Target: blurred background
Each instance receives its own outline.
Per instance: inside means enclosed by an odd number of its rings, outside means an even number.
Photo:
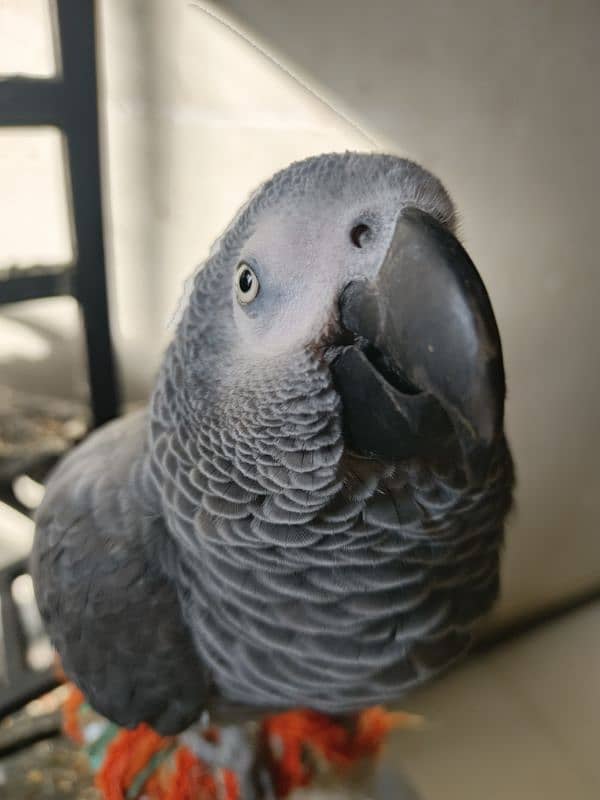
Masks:
[[[600,617],[599,448],[600,337],[597,328],[600,281],[597,250],[600,99],[600,6],[596,0],[483,2],[311,0],[224,0],[210,4],[185,0],[81,0],[79,6],[95,7],[96,58],[72,30],[71,37],[96,64],[104,241],[108,304],[123,409],[144,401],[171,331],[185,281],[255,185],[292,160],[329,150],[387,150],[419,161],[443,180],[460,210],[462,237],[488,288],[502,333],[509,391],[507,427],[518,469],[517,505],[508,530],[501,602],[482,636],[491,643],[459,669],[408,701],[429,720],[425,730],[402,736],[389,754],[388,772],[406,772],[425,800],[492,800],[496,798],[597,798],[600,794]],[[43,467],[92,425],[86,363],[104,283],[86,281],[83,306],[95,320],[84,337],[80,306],[61,283],[63,270],[80,261],[87,244],[77,238],[77,206],[96,185],[94,156],[75,160],[68,135],[54,124],[17,126],[9,111],[11,93],[0,90],[0,145],[0,479],[4,486],[0,511],[0,565],[10,565],[28,552],[32,525],[27,512],[39,502]],[[90,86],[57,45],[56,8],[50,0],[0,0],[0,78],[59,80],[62,73],[82,78],[67,115],[71,130],[90,123]],[[33,267],[53,271],[52,298],[13,302],[14,281]],[[27,665],[48,666],[36,619],[27,622],[35,645]],[[29,608],[32,593],[25,574],[9,590],[18,607]],[[100,357],[108,372],[95,372],[100,394],[112,383],[111,360]],[[83,209],[80,233],[90,229],[93,205]]]

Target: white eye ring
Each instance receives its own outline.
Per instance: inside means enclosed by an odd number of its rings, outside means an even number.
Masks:
[[[257,276],[251,267],[245,262],[240,262],[236,269],[235,280],[235,288],[238,301],[242,304],[247,304],[253,301],[256,297],[259,291],[260,285]]]

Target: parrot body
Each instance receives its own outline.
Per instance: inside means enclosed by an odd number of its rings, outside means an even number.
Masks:
[[[458,658],[470,644],[472,623],[488,611],[497,595],[500,551],[513,485],[512,463],[502,428],[504,384],[499,340],[485,291],[453,233],[454,210],[440,182],[420,167],[392,156],[346,154],[307,159],[278,174],[253,196],[217,244],[194,283],[176,335],[165,356],[149,408],[104,427],[75,449],[54,472],[38,516],[33,568],[38,604],[66,671],[100,712],[126,727],[145,721],[166,735],[186,728],[206,710],[306,707],[330,713],[352,712],[376,703],[390,703]],[[435,301],[437,286],[447,278],[449,303]],[[418,299],[437,258],[430,289]],[[417,283],[410,278],[411,264],[420,270]]]

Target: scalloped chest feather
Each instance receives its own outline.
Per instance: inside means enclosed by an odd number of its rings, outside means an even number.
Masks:
[[[501,441],[485,489],[469,492],[453,474],[438,474],[419,465],[385,466],[348,458],[344,453],[338,400],[323,369],[305,369],[301,381],[265,383],[263,403],[239,393],[232,407],[222,403],[218,414],[199,414],[193,437],[175,396],[176,377],[169,373],[154,397],[148,477],[159,490],[166,523],[178,547],[173,566],[183,610],[201,658],[210,666],[217,689],[228,700],[261,707],[306,706],[330,712],[348,711],[381,702],[390,702],[457,659],[470,643],[470,624],[488,610],[498,594],[499,555],[512,482],[512,466],[507,446]]]

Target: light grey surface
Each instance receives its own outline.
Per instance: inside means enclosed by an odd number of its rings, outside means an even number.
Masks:
[[[424,715],[425,724],[421,730],[396,731],[389,744],[382,767],[409,777],[425,800],[596,800],[600,795],[600,763],[598,757],[598,742],[600,738],[600,604],[596,603],[503,646],[483,657],[473,659],[440,681],[412,695],[407,706],[408,710]]]

